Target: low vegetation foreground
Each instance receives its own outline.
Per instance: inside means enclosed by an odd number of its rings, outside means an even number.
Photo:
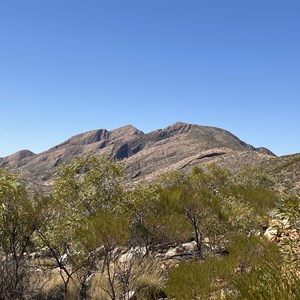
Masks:
[[[205,169],[195,167],[186,173],[175,171],[162,175],[150,184],[125,184],[124,164],[99,157],[87,156],[59,166],[51,190],[48,194],[37,191],[28,190],[20,177],[14,173],[0,170],[0,299],[118,299],[122,300],[139,299],[300,299],[299,255],[300,203],[298,194],[279,191],[277,179],[258,168],[245,168],[235,174],[212,163]]]

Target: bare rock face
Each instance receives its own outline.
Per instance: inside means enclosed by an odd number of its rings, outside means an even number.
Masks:
[[[239,168],[245,165],[258,161],[271,158],[275,156],[272,152],[264,148],[256,148],[242,141],[231,133],[223,129],[212,127],[189,124],[179,122],[165,128],[156,130],[146,134],[130,125],[125,126],[111,131],[104,129],[94,130],[74,136],[62,143],[40,154],[35,154],[26,149],[4,158],[0,158],[0,166],[22,171],[30,183],[36,186],[50,185],[57,166],[63,163],[68,162],[77,156],[89,154],[100,155],[125,161],[128,179],[133,180],[147,179],[151,180],[162,173],[176,169],[184,169],[194,165],[203,165],[213,161],[232,168]]]

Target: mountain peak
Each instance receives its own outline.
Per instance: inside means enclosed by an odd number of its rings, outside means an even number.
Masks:
[[[16,169],[20,168],[23,172],[28,174],[28,181],[40,184],[50,181],[58,165],[69,161],[76,157],[88,154],[99,155],[125,161],[128,178],[144,178],[172,170],[188,168],[193,165],[201,165],[210,162],[220,162],[235,168],[241,167],[246,164],[252,164],[261,159],[272,157],[272,153],[266,149],[257,149],[241,140],[231,133],[221,128],[177,122],[167,127],[146,134],[130,124],[112,130],[102,129],[93,130],[76,135],[62,143],[40,154],[35,154],[28,150],[23,150],[8,157],[0,160],[0,165]],[[248,159],[234,159],[242,153],[247,153]]]
[[[135,127],[131,125],[127,125],[120,127],[113,130],[109,132],[110,134],[110,138],[116,140],[117,139],[123,140],[132,138],[140,136],[145,134],[143,132],[139,130]]]
[[[111,130],[110,132],[113,133],[130,133],[128,134],[135,133],[144,133],[132,125],[130,124],[127,125]]]
[[[32,151],[25,149],[17,152],[4,158],[7,162],[11,162],[16,161],[18,162],[24,159],[36,155]]]
[[[185,133],[189,131],[192,127],[194,125],[190,124],[181,122],[177,122],[169,126],[162,130],[169,132],[170,134],[179,133]]]

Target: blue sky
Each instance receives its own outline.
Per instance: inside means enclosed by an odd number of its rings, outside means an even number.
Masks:
[[[118,1],[67,1],[2,1],[0,3],[0,102],[1,106],[0,131],[0,158],[22,149],[29,149],[35,152],[41,152],[78,133],[99,128],[113,129],[127,124],[131,124],[146,132],[159,128],[163,128],[177,121],[220,127],[228,130],[243,140],[255,146],[265,146],[278,155],[300,152],[299,128],[300,130],[300,1],[257,1],[253,0],[219,1],[215,0],[199,1],[167,1],[162,0]]]

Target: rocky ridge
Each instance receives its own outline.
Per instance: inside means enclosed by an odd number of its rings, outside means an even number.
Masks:
[[[95,130],[76,135],[62,143],[44,152],[36,154],[28,150],[23,150],[4,158],[0,158],[0,167],[6,167],[23,172],[30,183],[36,186],[50,186],[54,172],[60,164],[68,162],[75,157],[88,154],[105,156],[111,158],[124,161],[126,166],[126,172],[128,179],[136,181],[143,179],[150,180],[168,171],[178,169],[186,169],[194,165],[205,165],[212,161],[236,171],[246,165],[276,158],[274,154],[266,148],[256,148],[242,141],[237,137],[226,130],[214,127],[195,125],[178,122],[163,129],[159,129],[149,133],[145,133],[130,125],[115,129],[111,131],[104,129]]]

